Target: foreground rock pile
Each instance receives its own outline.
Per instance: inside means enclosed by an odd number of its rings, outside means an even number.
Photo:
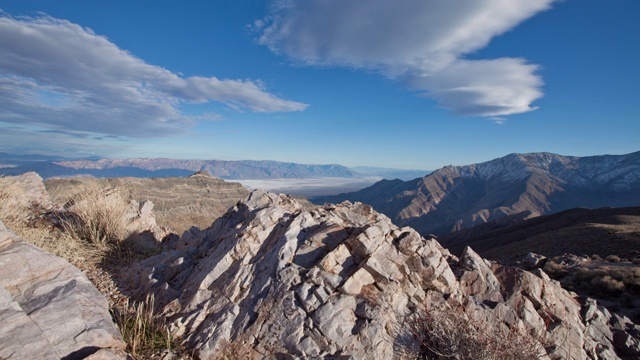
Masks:
[[[467,248],[458,260],[432,239],[424,239],[411,228],[398,228],[385,216],[360,203],[347,203],[307,209],[290,197],[255,191],[203,232],[194,230],[169,244],[171,249],[125,270],[123,276],[134,295],[142,296],[153,292],[160,311],[167,317],[174,335],[179,336],[203,358],[212,358],[231,342],[251,349],[253,358],[284,354],[299,358],[350,356],[356,359],[390,359],[419,348],[403,324],[419,308],[443,308],[467,319],[487,324],[487,333],[497,333],[517,329],[534,335],[550,358],[575,359],[603,359],[636,358],[640,355],[640,328],[626,318],[614,315],[590,300],[583,304],[540,271],[532,273],[491,263]]]

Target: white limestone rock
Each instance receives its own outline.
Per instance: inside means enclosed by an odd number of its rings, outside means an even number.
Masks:
[[[21,240],[0,222],[0,325],[0,359],[41,359],[84,358],[103,349],[102,354],[109,354],[115,359],[126,359],[125,345],[109,313],[107,301],[82,272],[61,258],[49,253]]]
[[[634,324],[614,317],[603,308],[585,306],[587,316],[582,317],[583,307],[576,298],[542,273],[538,276],[523,270],[491,263],[483,259],[469,248],[459,261],[433,239],[424,239],[410,228],[398,228],[385,216],[360,203],[348,203],[307,209],[291,197],[255,190],[207,229],[181,240],[179,249],[150,258],[124,271],[133,292],[141,296],[153,292],[159,309],[170,319],[174,335],[179,336],[203,359],[213,358],[226,342],[240,341],[254,348],[253,358],[317,358],[330,357],[392,359],[404,349],[417,346],[402,324],[418,308],[441,306],[460,312],[461,317],[485,322],[488,333],[517,329],[540,334],[540,340],[557,345],[547,349],[549,355],[569,359],[619,359],[623,352],[632,353],[639,336],[631,330]]]

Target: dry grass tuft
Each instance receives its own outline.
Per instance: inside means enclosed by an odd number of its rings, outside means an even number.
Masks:
[[[78,239],[62,231],[53,217],[47,217],[48,210],[43,208],[38,204],[31,201],[19,184],[14,183],[0,187],[0,220],[20,238],[45,250],[62,257],[73,264],[79,266],[90,258],[95,257],[95,251]]]
[[[127,350],[134,358],[145,359],[160,357],[164,354],[184,351],[172,335],[162,319],[155,314],[154,305],[154,299],[153,295],[148,295],[143,302],[130,302],[125,309],[113,309],[113,315],[115,320],[120,329],[124,339],[127,344]]]
[[[85,186],[71,198],[67,200],[64,208],[46,209],[31,200],[19,183],[13,183],[0,188],[0,220],[23,240],[61,257],[78,267],[83,269],[92,264],[98,264],[113,252],[114,248],[120,249],[120,244],[132,233],[129,229],[127,216],[128,204],[124,197],[117,191],[90,186]]]
[[[494,360],[536,360],[546,355],[545,347],[538,336],[527,334],[513,328],[506,332],[487,333],[487,324],[462,317],[449,310],[433,308],[429,309],[420,309],[409,318],[405,325],[408,330],[420,345],[420,352],[415,354],[417,358],[424,359]]]
[[[128,217],[129,204],[117,189],[103,188],[93,185],[88,185],[83,190],[72,197],[65,206],[68,211],[67,216],[63,220],[63,226],[68,233],[93,245],[106,247],[111,246],[117,246],[131,234]]]

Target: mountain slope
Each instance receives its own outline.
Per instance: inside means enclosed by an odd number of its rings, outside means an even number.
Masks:
[[[460,254],[466,246],[472,246],[481,256],[510,263],[520,260],[530,251],[549,257],[559,256],[568,253],[582,255],[596,254],[602,257],[613,255],[626,257],[633,253],[640,253],[640,207],[626,207],[628,208],[571,209],[554,214],[521,221],[507,217],[452,233],[440,239],[440,242],[455,254]]]
[[[368,188],[356,192],[311,199],[314,203],[339,202],[345,200],[365,202],[390,217],[400,226],[411,226],[423,234],[433,233],[440,235],[511,215],[527,212],[527,218],[578,207],[631,206],[640,204],[640,151],[627,155],[611,155],[584,157],[569,157],[547,153],[513,154],[483,163],[461,166],[447,166],[424,177],[405,182],[379,182]]]

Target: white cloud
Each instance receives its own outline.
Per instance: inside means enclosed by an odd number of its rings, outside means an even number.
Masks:
[[[504,125],[507,120],[506,118],[498,117],[491,117],[487,119],[491,120],[494,124],[500,125]]]
[[[537,109],[529,104],[542,96],[541,86],[543,81],[533,73],[539,66],[528,64],[523,59],[505,58],[490,60],[456,60],[441,70],[431,75],[414,75],[407,78],[411,85],[419,89],[427,89],[425,95],[436,99],[443,107],[448,108],[462,115],[489,116],[502,116],[526,112]]]
[[[221,102],[235,108],[258,112],[284,112],[305,110],[306,104],[283,99],[267,91],[259,81],[220,79],[213,77],[184,77],[158,66],[150,65],[89,29],[67,21],[46,16],[35,18],[26,17],[16,18],[0,13],[0,122],[31,124],[59,129],[134,137],[147,137],[174,134],[183,127],[203,118],[186,116],[179,111],[180,105],[188,103]],[[216,118],[214,114],[205,114],[204,118]]]
[[[437,100],[442,106],[464,115],[487,116],[508,115],[534,110],[530,103],[542,96],[542,79],[535,73],[539,66],[528,64],[523,59],[503,58],[492,60],[467,60],[464,56],[486,46],[492,38],[509,30],[528,18],[548,8],[554,0],[457,0],[453,1],[433,0],[302,0],[275,1],[272,13],[261,23],[255,23],[253,28],[260,31],[259,42],[277,53],[282,53],[302,64],[316,66],[341,66],[378,71],[387,77],[405,82],[411,87]]]

